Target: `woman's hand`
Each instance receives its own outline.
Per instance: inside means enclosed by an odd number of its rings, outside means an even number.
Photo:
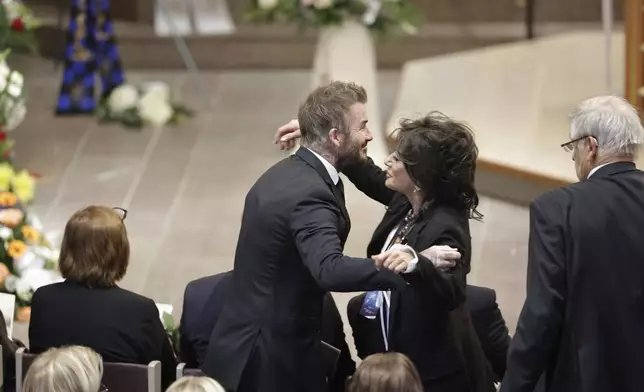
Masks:
[[[293,119],[288,123],[278,128],[278,129],[275,135],[274,142],[275,144],[279,144],[281,150],[288,150],[292,149],[295,145],[297,139],[301,138],[301,131],[300,133],[299,123],[297,119]]]
[[[377,268],[384,268],[389,269],[397,273],[402,273],[406,271],[410,263],[414,259],[414,255],[409,252],[402,250],[389,250],[380,254],[372,256],[372,258],[375,262]]]
[[[435,245],[419,253],[430,260],[435,267],[443,270],[451,268],[455,266],[457,262],[461,260],[461,255],[458,250],[449,246],[441,245]]]

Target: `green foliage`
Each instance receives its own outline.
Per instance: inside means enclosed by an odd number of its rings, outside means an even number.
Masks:
[[[304,29],[340,25],[349,19],[361,21],[368,9],[366,2],[362,0],[334,0],[331,6],[324,8],[317,8],[313,5],[302,5],[300,0],[277,0],[276,4],[269,8],[262,8],[256,0],[245,16],[246,21],[267,24],[286,24],[293,23]],[[383,0],[379,11],[374,21],[367,26],[378,36],[382,37],[401,34],[416,34],[420,25],[425,21],[421,12],[412,4],[405,0]]]

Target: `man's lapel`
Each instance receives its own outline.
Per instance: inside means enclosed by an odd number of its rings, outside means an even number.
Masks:
[[[426,227],[428,220],[426,217],[431,213],[432,205],[426,210],[424,211],[418,221],[410,231],[404,244],[410,245],[413,248],[418,252],[425,249],[415,249],[415,246],[421,233]],[[394,324],[397,320],[398,316],[399,305],[401,300],[400,292],[395,290],[391,292],[391,300],[390,311],[389,326],[390,330],[394,329]],[[391,333],[388,337],[390,348],[391,346]]]

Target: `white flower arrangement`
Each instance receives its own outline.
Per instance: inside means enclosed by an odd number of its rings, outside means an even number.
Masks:
[[[400,34],[413,35],[418,33],[418,28],[424,21],[422,14],[414,4],[407,0],[254,0],[246,16],[248,20],[261,23],[289,23],[296,22],[303,28],[337,26],[350,19],[359,21],[375,33],[382,36],[392,34]]]
[[[25,97],[23,93],[24,81],[24,77],[20,72],[10,69],[6,62],[9,51],[0,54],[0,131],[11,131],[17,128],[23,121],[26,115],[27,110],[26,108]]]
[[[27,209],[25,205],[21,203],[16,195],[9,191],[0,192],[0,248],[0,291],[15,295],[17,308],[16,317],[22,321],[28,321],[32,296],[37,289],[43,286],[62,281],[58,268],[59,249],[51,245],[56,242],[52,235],[44,232],[42,224],[38,218]]]
[[[117,87],[111,93],[99,106],[98,113],[99,120],[104,123],[117,122],[129,128],[141,128],[147,125],[158,127],[170,124],[175,124],[194,115],[194,112],[183,105],[174,102],[169,86],[163,82],[150,82],[137,86],[126,84]]]

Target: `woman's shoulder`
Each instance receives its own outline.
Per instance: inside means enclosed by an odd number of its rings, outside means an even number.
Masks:
[[[92,288],[85,285],[73,282],[66,281],[43,286],[35,291],[32,301],[36,300],[40,301],[68,296],[74,299],[80,299],[92,301],[113,301],[132,304],[141,307],[156,307],[154,301],[146,297],[128,290],[115,286],[107,288]]]
[[[157,309],[155,302],[151,299],[140,294],[115,286],[111,290],[114,296],[118,296],[120,299],[142,307],[153,308]]]
[[[446,225],[450,224],[457,226],[469,225],[468,213],[465,211],[457,209],[451,206],[436,204],[431,206],[421,218],[427,220],[434,220],[438,222],[442,222]]]

